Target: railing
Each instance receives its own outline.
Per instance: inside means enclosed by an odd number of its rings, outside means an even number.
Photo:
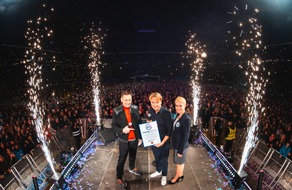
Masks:
[[[46,184],[48,179],[52,176],[52,172],[45,157],[44,153],[41,147],[35,147],[32,151],[32,153],[27,155],[12,166],[11,165],[12,174],[6,174],[4,179],[0,180],[1,184],[0,185],[0,190],[11,189],[28,189],[33,188],[33,183],[32,176],[37,176],[37,180],[40,187]],[[60,130],[53,134],[49,144],[49,148],[52,158],[58,158],[61,151],[67,151],[71,149],[71,147],[75,147],[75,140],[72,134],[70,127],[68,127]],[[87,128],[87,121],[84,117],[81,121],[82,121],[82,125],[81,129],[83,138],[86,138]],[[88,148],[90,142],[93,143],[89,140],[79,149],[77,156]],[[66,171],[64,169],[62,173]],[[102,121],[105,119],[101,119]]]
[[[253,179],[257,179],[259,170],[264,170],[263,184],[263,188],[274,189],[292,189],[292,161],[287,158],[280,158],[279,152],[266,146],[262,141],[258,141],[256,145],[252,150],[248,158],[247,167],[246,165],[245,170]],[[37,174],[39,181],[41,179],[43,186],[51,176],[51,175],[43,151],[40,147],[36,147],[32,152],[32,155],[26,155],[25,158],[19,161],[12,166],[13,173],[5,177],[5,182],[0,184],[0,189],[25,189],[32,186],[32,176]],[[62,150],[68,150],[68,147],[72,147],[73,139],[69,128],[60,131],[61,134],[54,135],[49,147],[53,157]],[[81,158],[82,155],[97,137],[97,131],[95,131],[92,136],[88,139],[74,156],[71,160],[76,160],[67,165],[61,173],[61,177],[57,180],[59,184],[65,183],[65,178],[72,170],[77,161]],[[202,132],[203,139],[205,143],[208,144],[208,148],[213,151],[222,163],[227,163],[225,157],[221,153]],[[246,131],[237,135],[238,138],[234,144],[235,152],[242,149],[245,143]],[[233,167],[233,166],[227,165],[231,175],[237,173]],[[215,123],[210,121],[210,129],[212,130]],[[51,189],[57,188],[54,184]],[[247,189],[248,185],[244,184]],[[210,118],[214,121],[215,118]]]
[[[246,169],[247,174],[252,176],[250,177],[255,180],[258,179],[259,173],[260,170],[264,170],[264,175],[262,183],[263,183],[263,188],[268,189],[292,189],[292,161],[287,158],[280,158],[280,153],[274,149],[269,147],[262,141],[257,141],[255,146],[250,153],[248,159]],[[244,129],[238,129],[237,132],[236,138],[233,144],[234,155],[239,157],[237,158],[240,159],[240,154],[243,150],[246,141],[247,131]],[[219,117],[210,117],[209,128],[211,131],[212,136],[214,136],[213,129],[214,131],[215,120]],[[220,118],[225,122],[227,121],[223,118]],[[215,146],[210,149],[216,148]],[[225,139],[222,137],[223,141]]]
[[[274,149],[266,146],[263,141],[258,141],[251,154],[249,158],[247,167],[250,173],[256,178],[259,170],[265,170],[265,175],[263,179],[263,183],[267,188],[272,189],[292,189],[292,161],[287,158],[280,157],[280,153]]]
[[[58,189],[66,189],[65,187],[67,186],[66,182],[66,178],[71,174],[72,170],[76,167],[76,163],[77,163],[88,148],[97,138],[98,136],[97,130],[95,130],[95,131],[91,136],[74,155],[71,160],[66,166],[61,173],[61,176],[56,181],[54,185],[50,188],[51,190]]]
[[[37,176],[37,180],[40,187],[45,186],[52,173],[51,169],[46,159],[43,151],[41,147],[35,147],[30,154],[24,155],[26,156],[14,164],[11,168],[12,174],[5,174],[5,178],[1,180],[0,189],[34,189],[33,186],[32,176]],[[61,130],[52,136],[51,142],[49,143],[49,147],[52,157],[53,158],[57,158],[61,150],[67,150],[74,146],[72,141],[72,137],[70,138],[71,132],[69,128],[64,128],[61,132]]]

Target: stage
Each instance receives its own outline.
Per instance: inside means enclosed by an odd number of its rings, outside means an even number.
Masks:
[[[155,167],[151,163],[154,159],[154,158],[151,148],[139,147],[137,152],[136,167],[143,171],[143,176],[137,176],[128,172],[128,162],[126,162],[124,170],[124,178],[128,181],[129,187],[128,189],[146,190],[165,189],[201,190],[212,189],[233,189],[227,177],[210,157],[206,148],[199,144],[195,144],[190,146],[187,153],[187,160],[185,164],[184,177],[183,181],[173,185],[161,186],[160,181],[161,177],[153,178],[149,179],[149,174],[155,171]],[[115,172],[118,156],[118,142],[113,142],[107,145],[103,145],[95,142],[95,146],[92,147],[92,151],[86,156],[86,161],[79,163],[80,167],[80,171],[77,170],[69,182],[70,189],[98,189],[103,190],[124,189],[117,184],[116,179],[116,172]],[[173,152],[171,149],[169,159],[169,166],[167,179],[170,180],[175,174],[175,165],[173,164],[172,157]]]

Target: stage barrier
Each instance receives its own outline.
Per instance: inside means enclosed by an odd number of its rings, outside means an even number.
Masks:
[[[248,159],[248,165],[249,171],[253,177],[257,177],[259,171],[264,170],[263,184],[270,189],[292,189],[292,161],[287,158],[280,157],[280,153],[274,149],[266,146],[266,144],[262,141],[258,141],[255,147],[252,151]]]
[[[280,153],[274,149],[267,146],[263,141],[259,140],[256,145],[251,151],[249,155],[246,168],[246,172],[254,179],[258,179],[259,173],[260,170],[264,170],[264,175],[262,182],[264,183],[264,187],[270,189],[292,189],[292,161],[287,158],[280,158]],[[236,139],[234,140],[232,149],[235,157],[239,160],[241,159],[241,154],[243,150],[246,140],[247,134],[247,128],[238,128],[237,130]],[[210,117],[209,127],[212,136],[216,136],[216,133],[214,133],[214,127],[217,117]],[[218,117],[223,120],[223,125],[227,124],[226,119]],[[220,138],[222,139],[220,144],[224,144],[221,142],[224,141],[224,135]],[[225,126],[223,132],[227,127]]]
[[[271,189],[292,189],[292,161],[287,158],[280,158],[279,152],[272,148],[266,146],[264,142],[258,141],[252,150],[248,158],[247,166],[244,169],[248,175],[254,179],[258,179],[259,171],[264,169],[262,184],[263,182],[263,187]],[[12,174],[8,174],[1,182],[0,189],[30,189],[33,185],[32,176],[37,176],[39,186],[44,186],[52,176],[52,172],[46,160],[45,156],[41,147],[37,147],[33,150],[31,155],[27,155],[12,166]],[[57,161],[60,151],[69,151],[75,144],[73,136],[70,128],[66,128],[66,129],[58,131],[57,134],[53,135],[51,142],[48,144],[53,158]],[[69,164],[61,171],[61,177],[56,181],[60,184],[65,183],[65,177],[70,174],[76,163],[80,159],[82,155],[97,137],[97,132],[96,130],[89,139],[88,139],[74,156]],[[209,149],[213,151],[220,161],[225,164],[226,169],[230,175],[237,176],[236,171],[233,166],[225,163],[229,163],[224,156],[201,131],[200,131],[205,143]],[[233,146],[234,151],[239,154],[242,152],[246,136],[246,131],[237,132],[237,138]],[[210,122],[210,130],[214,130],[214,121],[217,118],[211,118],[213,121]],[[56,189],[55,184],[50,189]],[[248,185],[244,182],[245,187],[248,189]]]
[[[6,174],[4,178],[1,181],[0,188],[1,190],[10,189],[33,189],[33,182],[32,177],[37,175],[37,182],[40,187],[47,185],[47,180],[51,177],[52,173],[51,169],[47,161],[44,153],[41,147],[36,147],[30,152],[32,153],[27,155],[12,166],[11,165],[12,173],[10,174]],[[75,144],[74,139],[70,127],[59,130],[56,134],[52,134],[52,138],[48,142],[48,146],[52,157],[54,161],[59,159],[59,153],[65,150],[67,151],[76,145]]]
[[[35,147],[32,151],[32,153],[27,155],[12,166],[12,174],[6,174],[0,185],[0,190],[13,189],[28,189],[33,188],[33,183],[32,176],[37,176],[37,182],[40,187],[46,185],[48,179],[52,176],[52,172],[41,147]],[[58,163],[59,158],[62,151],[70,151],[73,146],[76,150],[75,141],[70,126],[59,130],[54,133],[49,141],[48,139],[48,146],[54,163]],[[83,139],[87,136],[89,124],[85,118],[83,118],[81,128]],[[80,152],[84,151],[89,146],[88,143],[90,141],[86,141],[82,147],[81,146]],[[102,123],[106,119],[101,118]]]
[[[76,164],[82,157],[85,152],[92,144],[98,137],[98,132],[96,129],[95,131],[76,153],[75,154],[72,158],[71,160],[66,166],[61,173],[59,177],[55,182],[50,189],[51,190],[64,189],[68,189],[68,187],[65,179],[69,176],[76,166]]]

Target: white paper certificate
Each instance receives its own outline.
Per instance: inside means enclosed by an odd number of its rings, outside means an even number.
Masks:
[[[145,147],[151,146],[157,144],[161,142],[161,141],[157,124],[157,122],[155,121],[147,123],[139,124],[141,134],[144,146]]]

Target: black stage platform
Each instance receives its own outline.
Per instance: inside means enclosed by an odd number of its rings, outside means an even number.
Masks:
[[[126,162],[124,173],[124,177],[128,182],[130,187],[127,189],[138,190],[172,189],[181,190],[191,190],[232,189],[232,185],[229,184],[227,179],[223,172],[219,169],[209,155],[206,148],[199,145],[191,145],[188,150],[184,173],[184,181],[171,185],[161,186],[160,181],[161,177],[153,178],[149,179],[149,174],[155,171],[155,167],[151,163],[154,159],[153,154],[150,148],[139,147],[137,155],[136,166],[143,171],[143,176],[136,176],[128,172],[128,162]],[[116,172],[115,172],[118,154],[118,142],[114,142],[107,145],[100,145],[95,147],[96,149],[94,153],[88,158],[79,175],[70,185],[70,189],[98,189],[103,190],[124,189],[116,184]],[[167,179],[170,180],[175,174],[175,165],[173,164],[172,157],[173,152],[171,149],[169,159],[169,169]]]

